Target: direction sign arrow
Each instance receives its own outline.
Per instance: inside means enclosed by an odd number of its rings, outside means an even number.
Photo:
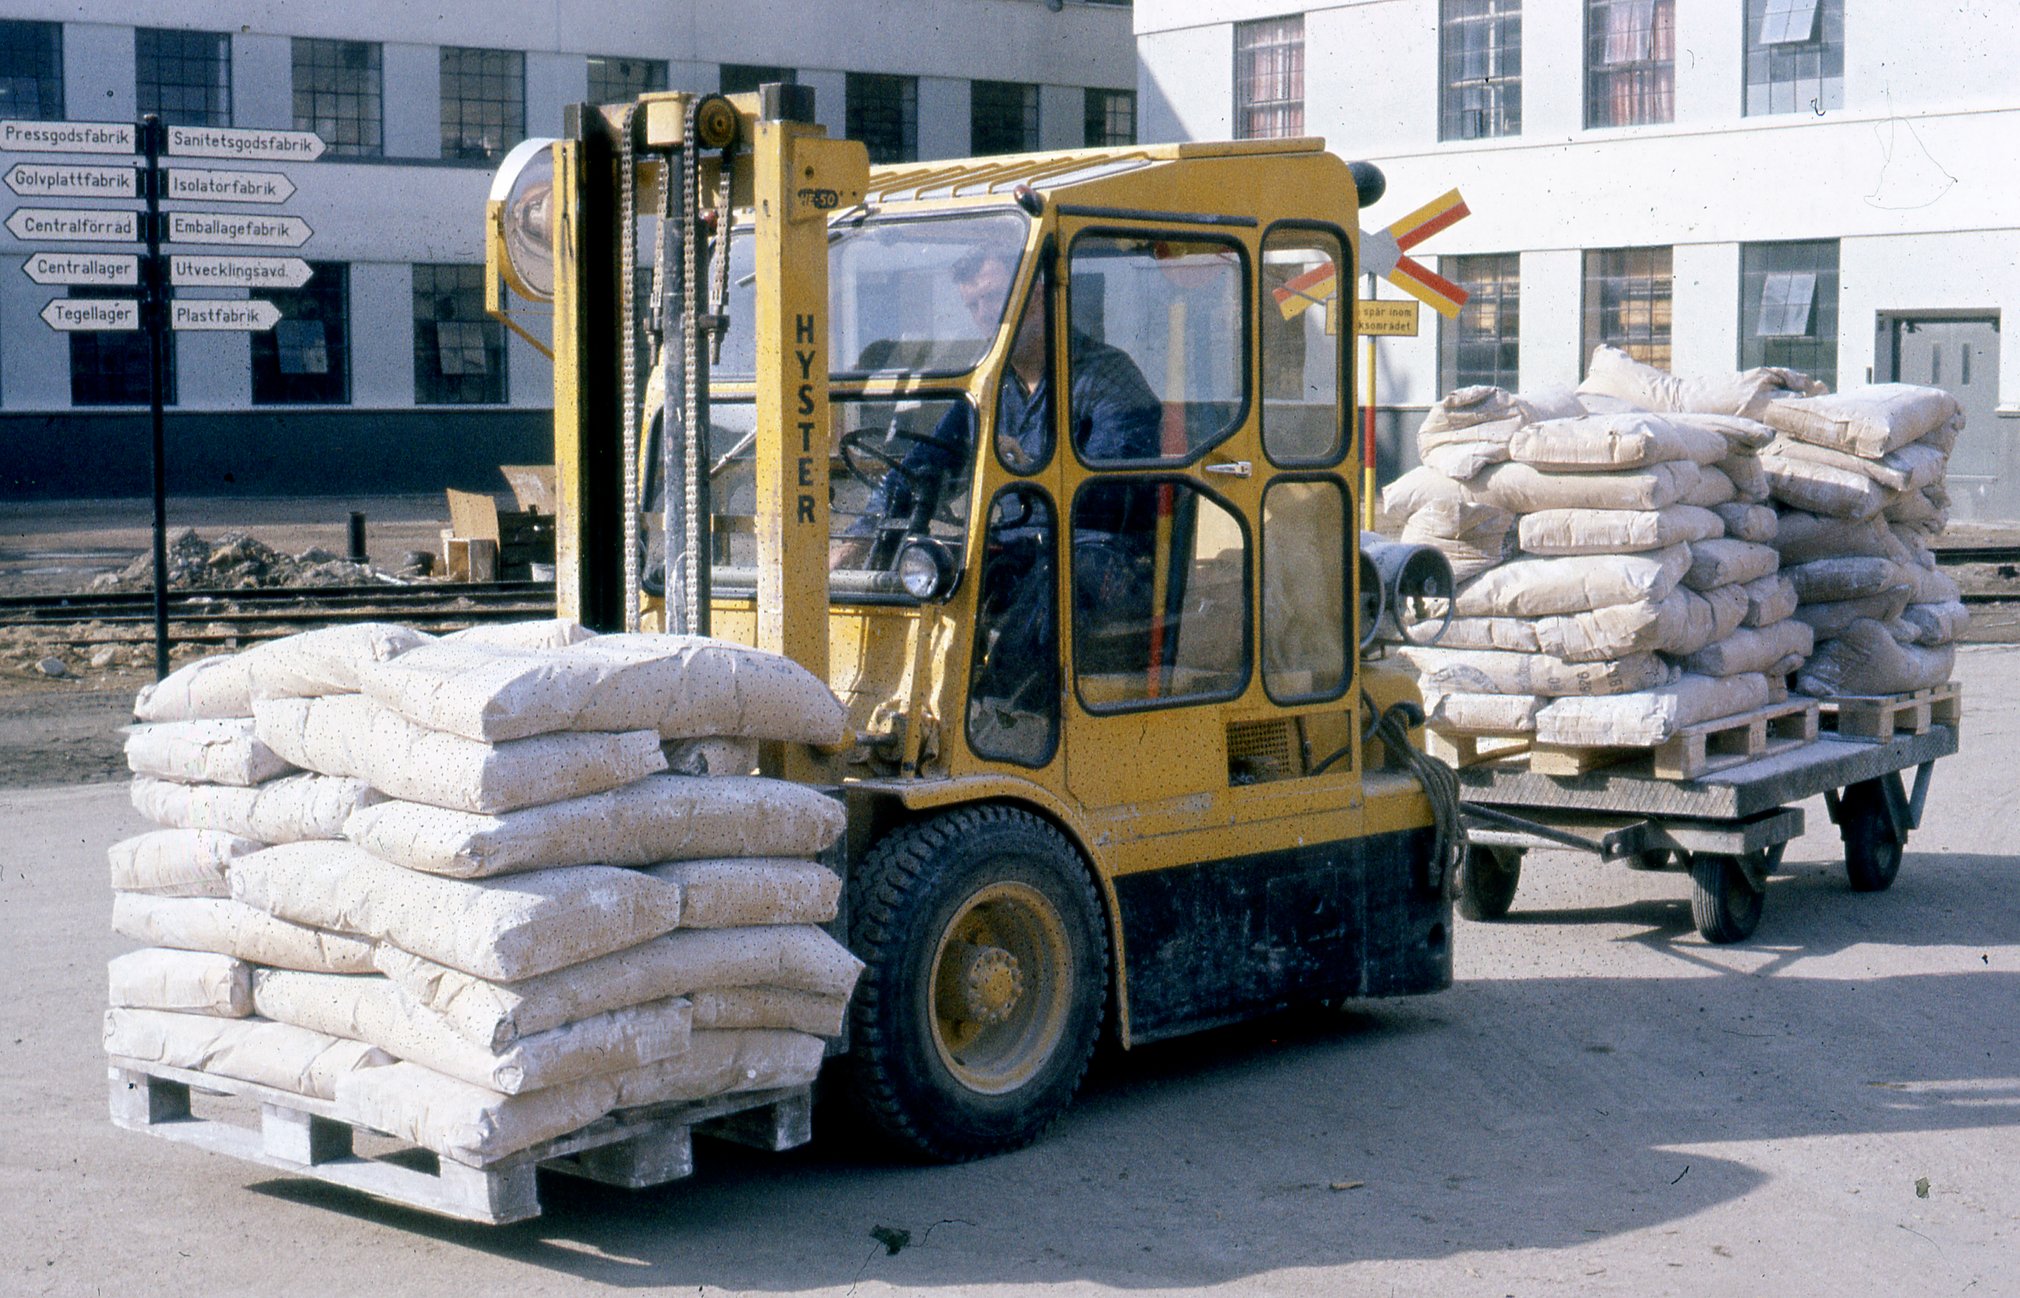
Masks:
[[[138,214],[132,211],[42,208],[20,207],[5,222],[6,229],[20,239],[89,242],[134,242],[139,236]]]
[[[24,162],[10,168],[5,177],[6,184],[17,194],[33,197],[76,197],[131,198],[138,196],[138,171],[132,167],[96,166]]]
[[[167,198],[252,203],[283,203],[296,192],[296,187],[286,175],[274,172],[174,168],[167,171]]]
[[[259,332],[270,330],[281,318],[281,312],[273,303],[262,300],[184,300],[171,303],[171,329],[187,331],[226,331]]]
[[[172,156],[280,161],[313,161],[325,151],[325,143],[316,133],[303,131],[208,127],[169,126],[166,152]]]
[[[258,288],[298,288],[307,283],[313,272],[308,263],[300,258],[206,256],[177,254],[170,257],[170,284],[177,286],[224,286]]]
[[[167,238],[172,242],[284,247],[300,247],[314,233],[301,218],[289,216],[243,215],[238,213],[166,212]]]
[[[133,154],[137,147],[137,128],[130,123],[55,121],[9,119],[0,121],[0,151],[102,154]]]
[[[37,252],[27,257],[23,270],[34,283],[48,285],[116,285],[133,286],[138,284],[139,257],[134,254]]]
[[[49,301],[39,315],[53,329],[63,332],[133,331],[140,328],[139,304],[136,300],[118,299],[59,299]]]

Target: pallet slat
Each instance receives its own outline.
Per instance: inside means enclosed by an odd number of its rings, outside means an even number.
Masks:
[[[1842,738],[1878,742],[1890,740],[1896,733],[1925,734],[1933,725],[1959,725],[1962,713],[1962,687],[1957,681],[1933,688],[1884,696],[1841,696],[1820,700],[1825,730]]]
[[[1642,747],[1601,747],[1556,745],[1537,741],[1533,736],[1511,734],[1432,735],[1431,752],[1459,769],[1492,762],[1540,775],[1573,777],[1615,767],[1644,768],[1658,779],[1690,779],[1777,753],[1814,740],[1819,735],[1819,709],[1816,700],[1793,699],[1749,712],[1686,726],[1660,744]]]

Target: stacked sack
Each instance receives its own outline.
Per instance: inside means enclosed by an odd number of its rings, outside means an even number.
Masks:
[[[1758,455],[1771,430],[1737,413],[1656,415],[1607,392],[1521,397],[1490,389],[1467,389],[1450,395],[1427,419],[1439,443],[1424,449],[1426,464],[1393,483],[1383,498],[1390,518],[1403,517],[1403,537],[1435,545],[1456,560],[1444,520],[1485,517],[1506,526],[1514,544],[1500,556],[1462,571],[1450,625],[1437,648],[1406,646],[1397,651],[1418,672],[1432,726],[1447,733],[1534,734],[1540,742],[1582,746],[1657,744],[1681,726],[1762,706],[1773,692],[1766,673],[1809,649],[1805,635],[1779,626],[1793,606],[1775,587],[1776,552],[1762,543],[1774,526]],[[1467,539],[1487,559],[1492,547],[1478,543],[1489,523],[1477,521]]]
[[[1817,650],[1795,682],[1799,691],[1820,696],[1888,694],[1931,687],[1948,681],[1954,662],[1954,642],[1969,618],[1955,582],[1938,570],[1929,542],[1947,522],[1949,501],[1944,482],[1949,454],[1964,425],[1960,406],[1941,389],[1889,383],[1839,393],[1775,400],[1763,416],[1778,434],[1761,458],[1781,512],[1777,545],[1800,602],[1795,615],[1814,629]]]
[[[337,840],[351,814],[379,799],[364,780],[304,773],[256,737],[253,700],[358,689],[360,671],[419,646],[427,637],[397,626],[365,624],[303,633],[237,654],[199,660],[140,691],[126,748],[135,809],[159,827],[110,848],[114,930],[147,946],[111,961],[104,1045],[111,1055],[207,1072],[328,1100],[339,1075],[392,1060],[369,1045],[254,1016],[252,981],[261,969],[300,971],[309,976],[370,973],[371,944],[350,932],[291,923],[232,899],[228,875],[233,864],[275,844]]]
[[[282,844],[235,859],[227,872],[235,901],[287,923],[355,934],[370,943],[368,971],[258,970],[251,976],[251,1006],[264,1019],[375,1047],[399,1062],[344,1073],[333,1086],[339,1114],[459,1161],[484,1163],[579,1128],[616,1109],[809,1083],[841,1021],[861,963],[817,926],[835,918],[841,881],[814,860],[844,829],[841,804],[805,786],[751,776],[760,740],[830,745],[846,737],[844,712],[819,680],[778,656],[692,636],[614,635],[543,647],[451,640],[424,645],[361,672],[358,692],[257,700],[255,736],[285,760],[323,775],[364,781],[380,798],[347,819],[345,841]]]

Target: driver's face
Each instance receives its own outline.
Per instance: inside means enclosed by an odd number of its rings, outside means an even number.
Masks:
[[[998,321],[1011,281],[1012,272],[1010,264],[1000,257],[990,257],[976,268],[971,277],[957,280],[956,286],[964,305],[978,326],[992,332]]]

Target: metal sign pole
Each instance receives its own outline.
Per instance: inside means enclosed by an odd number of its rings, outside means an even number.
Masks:
[[[145,255],[142,262],[142,323],[148,340],[152,466],[155,651],[157,679],[169,672],[168,606],[169,571],[167,561],[165,491],[165,398],[168,326],[167,279],[161,251],[162,127],[159,117],[151,113],[143,119],[142,134],[145,157]]]
[[[1376,356],[1374,334],[1364,332],[1363,345],[1363,528],[1374,531],[1376,524],[1377,445],[1376,440]],[[1372,302],[1375,297],[1376,276],[1367,276],[1366,300]]]

